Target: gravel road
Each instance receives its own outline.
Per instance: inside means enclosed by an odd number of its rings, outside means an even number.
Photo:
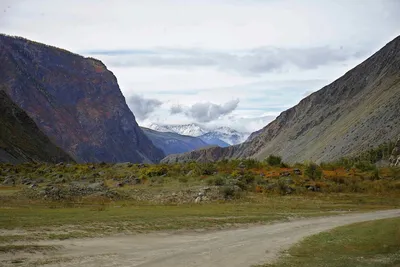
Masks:
[[[55,266],[59,267],[80,266],[94,267],[105,266],[175,267],[192,267],[196,266],[213,267],[244,267],[268,262],[276,259],[280,252],[307,236],[331,229],[335,227],[352,223],[400,216],[400,210],[388,210],[368,213],[346,214],[329,217],[305,219],[291,221],[262,226],[256,226],[242,229],[206,232],[195,232],[174,234],[170,233],[160,233],[126,236],[117,236],[98,238],[65,240],[63,241],[39,242],[39,244],[61,246],[61,249],[53,252],[47,252],[41,259],[52,259],[44,266]]]

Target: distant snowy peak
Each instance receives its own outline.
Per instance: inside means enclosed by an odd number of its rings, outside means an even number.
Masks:
[[[208,132],[208,131],[199,125],[194,123],[190,124],[178,125],[162,125],[153,123],[148,126],[148,128],[158,131],[163,132],[172,132],[177,133],[182,135],[186,135],[193,136],[197,137],[204,134]]]
[[[213,129],[208,129],[200,125],[194,123],[190,124],[176,125],[162,125],[153,123],[153,124],[148,125],[148,128],[161,132],[168,132],[179,133],[177,134],[199,137],[206,142],[208,141],[212,144],[217,144],[223,147],[223,144],[233,145],[237,144],[242,143],[247,139],[250,133],[239,132],[231,128],[227,127],[220,127]]]

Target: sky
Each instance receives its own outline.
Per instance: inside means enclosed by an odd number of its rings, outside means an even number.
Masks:
[[[169,124],[198,123],[209,127],[220,126],[229,126],[237,130],[250,132],[260,129],[282,112],[296,104],[303,98],[333,81],[364,60],[400,34],[400,1],[393,0],[234,0],[35,0],[0,0],[0,32],[23,37],[66,49],[70,51],[102,60],[115,75],[122,91],[139,124],[147,126],[152,123]]]

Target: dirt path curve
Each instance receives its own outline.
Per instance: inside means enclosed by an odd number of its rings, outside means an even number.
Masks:
[[[262,226],[256,226],[245,229],[200,233],[171,234],[159,233],[143,235],[125,236],[115,236],[111,237],[50,242],[43,242],[43,244],[62,245],[63,249],[50,253],[46,256],[51,258],[68,257],[69,261],[54,263],[45,266],[85,266],[89,267],[110,266],[173,267],[192,267],[196,266],[215,267],[222,267],[226,266],[235,267],[245,267],[270,261],[276,258],[280,251],[284,250],[307,236],[339,226],[357,222],[395,217],[400,216],[400,210],[388,210],[361,214],[347,214],[329,217],[305,219]]]

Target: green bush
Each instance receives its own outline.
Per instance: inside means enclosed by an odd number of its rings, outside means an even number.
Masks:
[[[314,163],[309,163],[306,167],[304,172],[305,176],[306,176],[311,179],[314,180],[320,179],[322,176],[322,170],[319,165],[318,165]]]
[[[376,169],[376,166],[367,161],[362,161],[358,162],[354,165],[355,167],[356,168],[362,171],[372,171]]]
[[[280,156],[270,155],[266,160],[267,163],[272,166],[279,166],[282,162],[282,158]]]
[[[225,177],[219,176],[214,176],[216,177],[211,177],[207,179],[207,184],[209,185],[222,186],[226,184],[226,180]]]

